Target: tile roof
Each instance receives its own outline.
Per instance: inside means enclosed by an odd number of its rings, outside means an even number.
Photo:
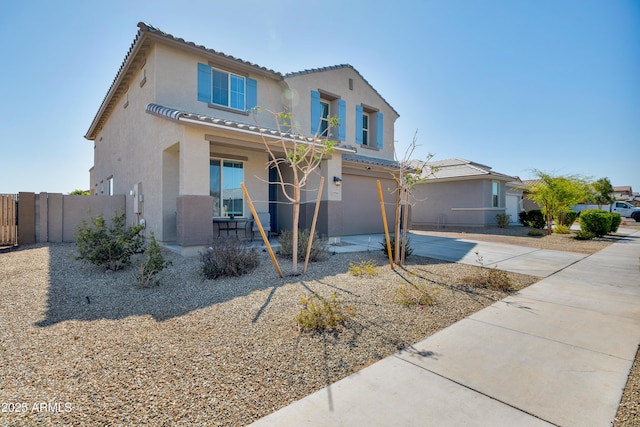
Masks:
[[[257,71],[265,73],[280,79],[293,76],[344,68],[349,68],[356,72],[387,105],[399,116],[397,112],[355,68],[347,64],[305,70],[284,74],[235,57],[174,36],[144,22],[138,22],[139,29],[127,53],[94,118],[84,138],[95,139],[97,130],[103,125],[105,118],[111,110],[117,100],[117,95],[127,89],[119,88],[121,82],[126,81],[126,74],[131,67],[131,63],[135,58],[141,47],[147,37],[163,39],[171,43],[177,43],[191,49],[195,49],[207,54],[214,55],[242,66],[250,67]]]
[[[507,175],[493,171],[491,167],[464,159],[455,158],[429,162],[426,163],[427,171],[424,172],[429,174],[429,180],[446,179],[456,179],[486,177],[494,177],[502,180],[515,181],[516,177]]]
[[[328,66],[319,68],[307,69],[295,72],[286,73],[284,76],[285,78],[290,77],[328,71],[346,68],[353,70],[391,109],[399,118],[399,114],[383,96],[361,75],[358,70],[349,64],[340,64],[338,65]]]
[[[275,75],[282,76],[282,74],[273,70],[260,66],[256,64],[224,53],[213,49],[207,48],[202,45],[198,45],[194,43],[172,35],[144,22],[139,22],[138,26],[141,32],[148,32],[159,36],[171,41],[173,41],[184,44],[188,46],[196,48],[205,52],[226,58],[237,62],[241,64],[247,65]]]
[[[314,138],[292,133],[284,133],[280,134],[278,130],[261,127],[255,124],[249,124],[185,111],[152,103],[145,107],[147,113],[163,118],[172,120],[177,122],[201,124],[214,127],[225,128],[253,134],[257,136],[264,135],[268,137],[280,138],[281,136],[287,140],[308,143],[314,142]],[[352,147],[342,144],[338,144],[336,148],[340,151],[350,153],[355,151]]]
[[[356,154],[342,154],[342,160],[371,165],[387,167],[396,168],[400,166],[399,162],[393,160],[374,158]]]

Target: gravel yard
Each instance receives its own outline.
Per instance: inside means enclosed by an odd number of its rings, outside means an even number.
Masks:
[[[248,276],[207,281],[200,279],[198,259],[166,254],[173,262],[159,287],[142,289],[135,286],[135,268],[119,272],[106,272],[71,258],[76,249],[72,243],[27,247],[0,255],[0,363],[3,369],[0,385],[0,425],[18,426],[60,423],[64,425],[128,425],[153,424],[245,425],[409,345],[505,297],[505,293],[463,286],[463,277],[477,274],[480,268],[417,257],[410,259],[409,271],[390,272],[381,252],[335,255],[325,262],[311,264],[308,275],[279,279],[266,253],[261,253],[261,265]],[[327,297],[335,293],[341,301],[356,308],[356,317],[339,333],[311,334],[299,333],[294,319],[300,308],[300,298],[314,292]],[[437,297],[435,306],[405,308],[395,302],[396,291],[406,279],[425,283]],[[637,360],[617,417],[616,427],[636,426],[640,385]],[[347,272],[349,261],[375,259],[379,267],[375,278],[354,277]],[[539,279],[510,273],[518,288],[530,285]],[[569,239],[561,248],[578,252],[580,242]],[[540,242],[552,239],[510,236]],[[291,267],[280,260],[285,272]],[[599,242],[604,247],[614,240]]]

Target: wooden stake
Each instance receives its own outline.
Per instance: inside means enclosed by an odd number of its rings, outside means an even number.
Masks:
[[[391,269],[394,269],[393,259],[392,255],[390,239],[389,234],[387,221],[382,190],[380,180],[377,180],[377,184],[381,208],[386,240],[387,246],[387,250]]]
[[[270,255],[276,269],[280,277],[283,278],[283,274],[281,269],[274,254],[270,244],[268,238],[258,217],[257,213],[248,193],[244,184],[245,183],[240,183],[241,187],[246,198],[248,202],[250,209],[257,224],[262,237]]]
[[[303,271],[303,274],[306,273],[307,269],[314,236],[317,218],[318,216],[321,198],[324,182],[324,176],[321,177],[316,204],[308,243],[305,260]]]

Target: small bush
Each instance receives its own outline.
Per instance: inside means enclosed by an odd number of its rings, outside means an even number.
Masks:
[[[546,224],[546,222],[541,210],[531,210],[529,211],[521,211],[519,214],[519,221],[523,226],[527,226],[538,229],[543,229]]]
[[[595,234],[591,232],[589,232],[582,230],[580,230],[576,233],[575,238],[577,240],[589,240],[595,238]]]
[[[497,224],[499,228],[507,228],[509,224],[511,219],[511,215],[504,213],[500,213],[502,214],[497,214],[496,217]]]
[[[314,262],[326,260],[329,256],[326,239],[322,239],[318,237],[318,233],[314,233],[314,238],[309,258],[309,262]],[[279,253],[282,257],[293,259],[293,233],[288,230],[283,230],[278,238],[280,245]],[[299,230],[298,235],[298,259],[304,259],[306,253],[310,235],[309,230]]]
[[[416,305],[423,306],[430,306],[436,303],[436,297],[433,292],[428,289],[426,285],[419,283],[411,283],[403,282],[401,286],[396,289],[396,302],[401,305],[408,307]]]
[[[405,259],[409,258],[413,253],[414,249],[411,246],[410,238],[408,236],[406,240],[405,255]],[[390,233],[390,237],[391,249],[392,256],[395,260],[395,252],[394,235]],[[387,249],[386,238],[380,243],[381,247],[381,251],[386,255],[388,254]],[[400,246],[402,249],[402,241],[400,241]]]
[[[541,210],[532,210],[528,212],[529,226],[530,226],[537,229],[542,229],[545,227],[546,223],[545,217]]]
[[[111,224],[108,228],[102,214],[91,218],[91,225],[84,221],[78,228],[76,236],[76,245],[78,252],[76,259],[83,260],[112,271],[120,270],[131,264],[131,256],[142,252],[144,243],[144,237],[141,233],[142,229],[140,225],[130,227],[126,226],[125,212],[114,214]]]
[[[534,228],[530,228],[530,229],[527,234],[530,236],[535,237],[539,237],[545,235],[545,234],[542,230]]]
[[[570,234],[569,227],[563,224],[556,224],[554,228],[553,227],[553,232],[557,234]]]
[[[610,229],[610,233],[614,233],[617,232],[622,220],[621,214],[617,213],[610,213],[609,215],[610,215],[612,220]]]
[[[214,279],[225,276],[240,276],[250,271],[259,265],[258,253],[245,242],[239,240],[234,237],[226,237],[215,240],[211,247],[200,253],[200,257],[202,262],[202,274],[205,279]]]
[[[153,233],[151,233],[149,245],[147,249],[145,250],[146,260],[139,265],[139,270],[137,278],[138,284],[142,287],[148,287],[152,285],[159,285],[161,281],[155,277],[167,267],[171,265],[171,262],[164,259],[161,249],[157,242]]]
[[[349,266],[348,271],[354,276],[367,276],[372,277],[377,275],[376,265],[377,265],[375,260],[371,259],[369,260],[361,260],[357,263],[349,262]]]
[[[612,217],[610,213],[598,210],[584,210],[580,216],[580,224],[581,230],[587,232],[595,234],[596,237],[602,237],[610,232],[612,223]]]
[[[564,216],[564,220],[562,224],[568,227],[572,226],[576,220],[578,216],[578,212],[571,210],[569,210],[565,212]]]
[[[473,286],[491,289],[506,292],[510,292],[514,290],[513,283],[507,272],[493,268],[489,268],[485,266],[483,258],[476,250],[476,263],[480,265],[480,270],[478,274],[473,276],[468,276],[463,278],[463,282]]]
[[[355,309],[350,306],[344,306],[337,296],[335,291],[330,298],[324,298],[315,293],[308,297],[301,297],[302,308],[296,318],[299,329],[304,332],[318,332],[338,330],[342,328],[347,321],[355,316]]]

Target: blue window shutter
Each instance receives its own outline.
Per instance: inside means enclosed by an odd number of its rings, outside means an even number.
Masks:
[[[339,99],[338,102],[338,140],[345,141],[346,137],[346,101]]]
[[[315,135],[318,131],[318,127],[320,122],[321,114],[320,93],[316,91],[311,91],[311,134]]]
[[[356,144],[360,144],[361,145],[363,141],[362,140],[363,133],[362,129],[363,123],[363,109],[361,105],[356,105]]]
[[[383,147],[383,131],[384,133],[383,124],[383,115],[380,111],[377,114],[377,148],[382,149]]]
[[[197,99],[202,102],[211,103],[212,74],[212,70],[210,66],[206,65],[207,64],[198,63],[198,88]]]
[[[246,105],[247,111],[257,106],[257,81],[250,78],[246,78]]]

